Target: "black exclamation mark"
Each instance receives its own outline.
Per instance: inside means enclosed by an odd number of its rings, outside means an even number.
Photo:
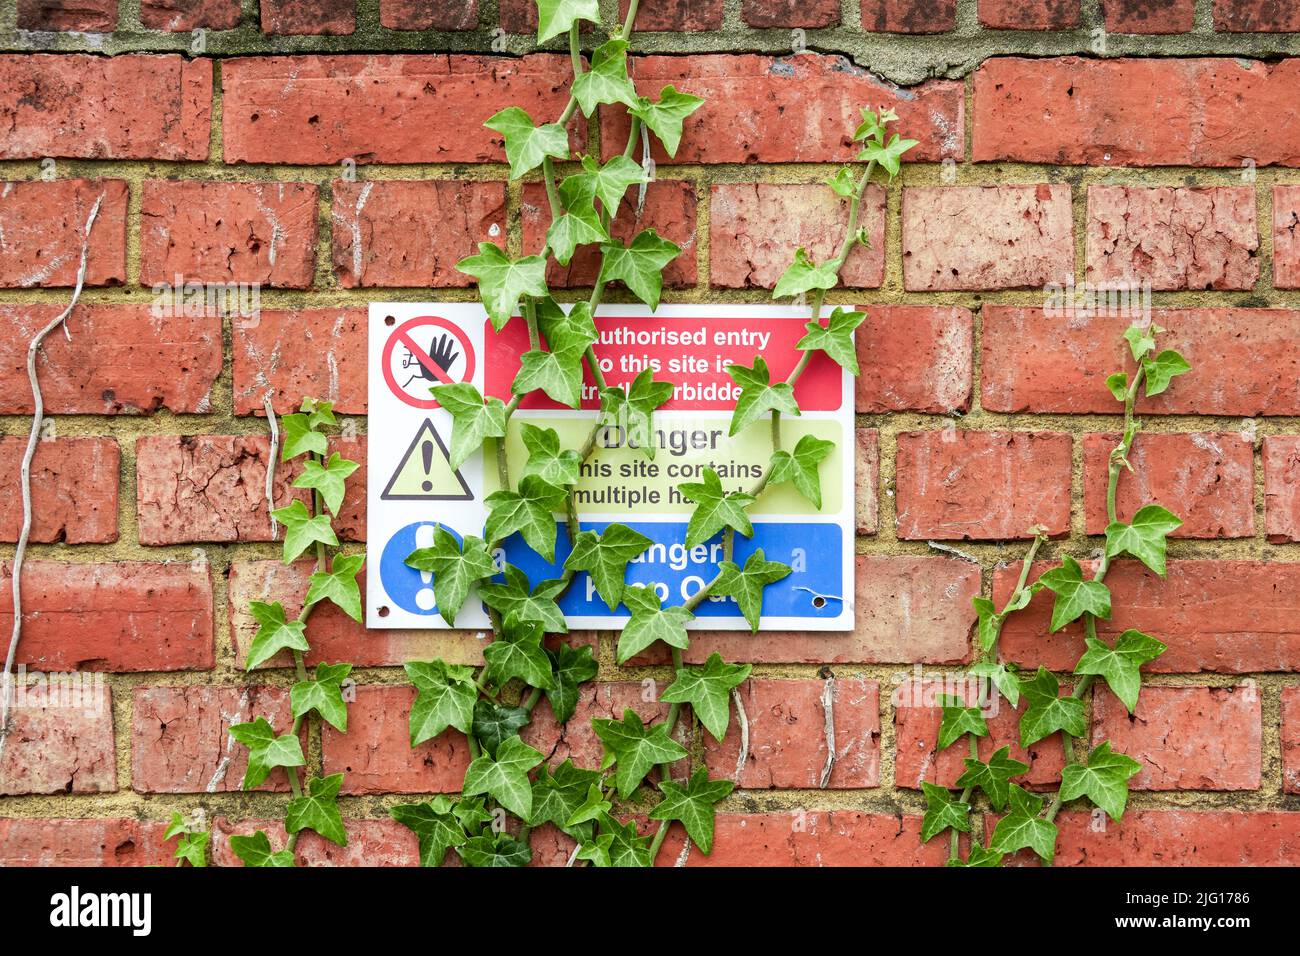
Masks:
[[[433,484],[427,477],[431,471],[433,456],[433,443],[428,440],[423,440],[421,448],[423,467],[426,478],[422,483],[422,490],[427,493],[433,490]]]

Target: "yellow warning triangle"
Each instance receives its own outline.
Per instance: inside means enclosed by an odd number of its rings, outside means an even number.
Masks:
[[[473,495],[460,472],[451,467],[447,447],[430,420],[426,418],[381,495],[383,500],[473,500]]]

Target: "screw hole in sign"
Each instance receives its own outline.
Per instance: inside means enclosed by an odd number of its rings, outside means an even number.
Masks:
[[[472,381],[476,367],[475,351],[466,332],[453,322],[437,316],[420,316],[406,321],[397,326],[389,336],[383,348],[380,365],[385,382],[392,393],[405,404],[420,409],[439,408],[439,403],[430,396],[430,388],[437,385]]]
[[[380,617],[386,617],[389,615],[390,611],[389,607],[385,605],[379,607],[377,612]]]
[[[390,315],[385,317],[384,321],[385,325],[390,327],[394,325],[396,321],[394,316]]]

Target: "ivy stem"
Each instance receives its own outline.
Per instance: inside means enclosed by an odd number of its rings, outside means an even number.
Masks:
[[[950,831],[950,846],[949,861],[961,860],[959,844],[959,833],[955,828]],[[978,738],[972,734],[968,734],[969,752],[971,760],[978,760]],[[972,787],[968,786],[963,790],[959,799],[959,803],[969,803],[972,795]]]
[[[630,39],[634,23],[638,12],[639,0],[630,0],[629,6],[620,36],[625,40]]]

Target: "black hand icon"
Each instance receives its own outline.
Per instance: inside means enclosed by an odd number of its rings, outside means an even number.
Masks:
[[[429,351],[429,358],[446,373],[459,356],[454,347],[454,340],[449,336],[444,334],[432,341]]]

